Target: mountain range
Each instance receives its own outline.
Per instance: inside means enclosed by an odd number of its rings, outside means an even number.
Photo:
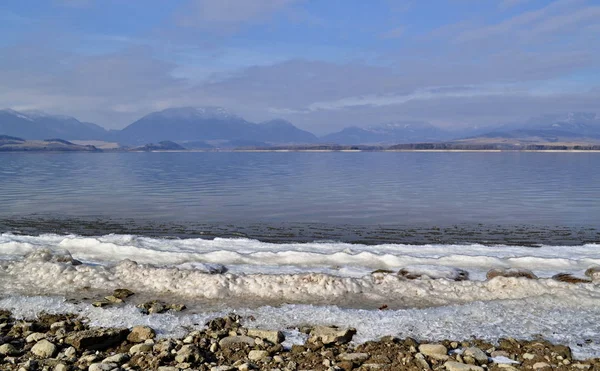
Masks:
[[[528,143],[581,142],[600,142],[600,116],[594,113],[569,113],[564,115],[540,116],[523,122],[485,128],[469,128],[458,131],[445,130],[425,122],[401,121],[366,127],[351,127],[320,137],[296,127],[286,120],[278,119],[260,123],[253,123],[220,107],[184,107],[167,109],[148,114],[121,130],[107,130],[95,124],[80,121],[75,118],[30,111],[20,112],[10,109],[0,110],[0,135],[12,136],[29,140],[42,140],[50,138],[59,138],[68,140],[117,142],[130,147],[166,141],[174,142],[188,149],[197,149],[247,147],[266,147],[276,145],[300,145],[323,144],[356,145],[362,144],[375,145],[388,145],[405,143],[468,142],[502,143],[520,141]]]

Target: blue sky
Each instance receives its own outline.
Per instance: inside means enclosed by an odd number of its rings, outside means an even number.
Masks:
[[[349,125],[365,126],[394,121],[423,121],[446,127],[482,126],[521,121],[533,116],[579,111],[597,111],[600,94],[600,1],[591,0],[243,0],[4,0],[0,15],[0,106],[24,110],[34,109],[73,116],[111,128],[120,128],[151,111],[180,106],[222,106],[255,122],[280,116],[316,133],[326,133]]]

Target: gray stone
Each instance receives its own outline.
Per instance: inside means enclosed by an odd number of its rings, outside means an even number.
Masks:
[[[54,371],[68,371],[68,366],[62,363],[57,363],[53,370]]]
[[[211,371],[235,371],[236,369],[236,367],[230,366],[216,366],[211,368]]]
[[[127,340],[133,343],[140,343],[145,341],[149,339],[153,339],[156,335],[154,330],[147,326],[134,326],[131,331],[127,337]]]
[[[191,362],[200,360],[200,356],[198,348],[195,345],[189,344],[183,346],[177,353],[175,360],[177,363]]]
[[[542,370],[546,369],[551,370],[552,368],[548,363],[542,362],[537,362],[532,366],[533,370]]]
[[[443,345],[439,344],[421,344],[418,348],[419,352],[431,358],[438,360],[445,360],[449,359],[448,352],[447,348]]]
[[[229,336],[224,338],[219,341],[219,345],[221,348],[225,348],[242,344],[247,344],[251,346],[255,345],[255,341],[253,337],[245,336]]]
[[[470,347],[465,350],[464,353],[465,356],[469,356],[473,358],[480,364],[486,364],[489,362],[489,358],[485,352],[484,352],[480,349],[476,347]]]
[[[139,344],[137,344],[131,347],[129,351],[130,355],[134,355],[138,353],[146,353],[152,351],[154,345],[143,343]]]
[[[37,342],[41,340],[46,338],[46,334],[44,333],[43,333],[36,332],[31,334],[26,337],[26,342],[30,343],[33,342]]]
[[[160,366],[159,368],[158,366],[158,371],[179,371],[180,369],[176,367],[170,366]]]
[[[369,358],[369,354],[365,353],[342,353],[338,355],[338,359],[342,360],[343,361],[360,362],[364,362],[365,361]]]
[[[484,371],[484,369],[483,368],[479,366],[466,364],[453,361],[449,361],[444,364],[445,368],[449,371]]]
[[[254,329],[248,329],[247,334],[249,336],[266,340],[274,344],[282,343],[285,339],[285,337],[281,331],[268,330]]]
[[[263,350],[251,350],[248,355],[248,359],[252,361],[258,361],[263,359],[269,356],[269,354],[267,351]]]
[[[56,345],[45,339],[43,339],[36,343],[31,349],[31,353],[41,358],[51,358],[57,353],[57,349]]]
[[[322,326],[318,326],[311,329],[309,337],[308,342],[315,343],[319,341],[326,345],[335,343],[338,344],[343,344],[347,343],[351,341],[355,333],[356,335],[356,330],[352,328],[348,328],[342,329],[335,327]]]
[[[106,358],[101,362],[104,363],[112,363],[121,364],[127,362],[130,358],[128,354],[124,353],[120,353]]]
[[[117,364],[111,363],[94,363],[89,366],[88,371],[109,371],[117,368],[118,366]]]

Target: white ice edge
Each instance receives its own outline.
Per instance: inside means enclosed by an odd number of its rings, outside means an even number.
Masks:
[[[287,346],[304,343],[306,336],[293,329],[306,325],[337,325],[357,328],[354,342],[360,343],[389,335],[401,337],[412,337],[422,341],[464,340],[476,337],[493,342],[503,337],[522,339],[541,337],[553,342],[570,346],[576,358],[582,359],[600,356],[600,324],[597,320],[600,313],[597,307],[580,306],[557,303],[550,298],[541,298],[512,301],[472,302],[467,304],[423,309],[412,309],[385,311],[342,309],[334,306],[286,305],[279,307],[266,306],[253,309],[227,309],[216,312],[209,311],[184,315],[164,314],[143,315],[134,307],[128,304],[123,307],[103,309],[93,307],[88,304],[69,304],[59,297],[42,297],[9,296],[0,300],[0,308],[11,310],[18,318],[32,318],[42,310],[51,313],[77,313],[89,319],[91,325],[105,327],[132,327],[136,325],[147,325],[153,327],[160,336],[182,337],[189,331],[202,328],[209,319],[234,311],[243,316],[252,316],[257,320],[245,323],[247,327],[285,330]],[[497,359],[497,363],[503,363],[502,359]]]

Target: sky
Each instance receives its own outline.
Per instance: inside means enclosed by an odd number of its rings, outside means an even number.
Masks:
[[[520,122],[537,115],[600,111],[600,0],[168,0],[3,0],[0,14],[0,107],[68,115],[116,130],[153,111],[182,106],[220,106],[253,122],[283,117],[300,127],[322,135],[349,126],[366,127],[387,122],[422,121],[449,129]]]

